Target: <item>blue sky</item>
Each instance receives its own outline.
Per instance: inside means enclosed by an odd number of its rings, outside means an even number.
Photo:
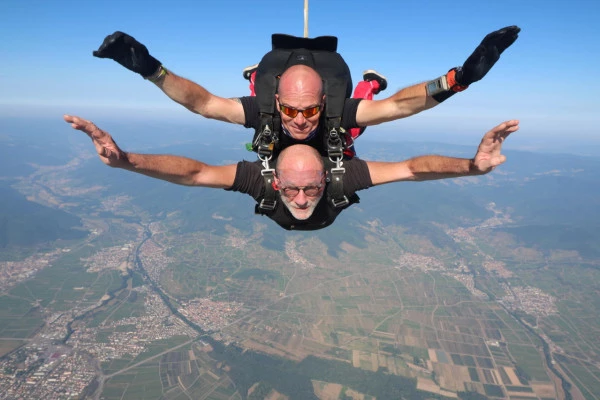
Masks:
[[[437,0],[354,1],[350,0],[311,0],[309,6],[309,36],[334,35],[339,37],[339,51],[349,64],[355,82],[359,80],[364,69],[373,68],[387,75],[390,86],[382,95],[387,97],[404,86],[434,78],[462,63],[488,32],[509,25],[519,25],[522,30],[519,38],[484,79],[435,109],[408,119],[372,128],[375,133],[384,134],[399,127],[422,132],[486,129],[505,119],[518,118],[527,134],[537,138],[570,136],[598,140],[600,82],[597,72],[600,60],[600,2],[596,0],[487,0],[452,2]],[[116,30],[126,31],[148,46],[151,53],[173,71],[200,83],[216,94],[226,97],[246,95],[249,89],[241,76],[242,68],[255,62],[270,48],[270,34],[278,32],[303,36],[303,0],[279,1],[270,0],[166,1],[40,1],[4,0],[0,20],[0,33],[4,39],[0,43],[0,115],[31,115],[48,112],[79,114],[89,118],[97,118],[106,113],[114,115],[148,115],[182,119],[193,118],[202,124],[202,117],[193,115],[170,101],[154,86],[110,60],[96,59],[91,54],[108,34]]]

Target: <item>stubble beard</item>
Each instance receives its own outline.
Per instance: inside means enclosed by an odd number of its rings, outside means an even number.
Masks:
[[[296,207],[292,200],[290,200],[282,196],[282,200],[287,209],[288,209],[294,218],[298,220],[305,220],[311,217],[323,195],[322,193],[320,196],[314,199],[309,200],[307,208],[300,209]]]

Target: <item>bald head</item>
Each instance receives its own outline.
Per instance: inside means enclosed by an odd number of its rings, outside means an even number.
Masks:
[[[281,76],[279,83],[279,87],[278,92],[280,96],[284,96],[295,93],[303,93],[305,92],[313,94],[320,98],[323,92],[322,79],[316,70],[304,65],[294,65],[286,70]]]
[[[305,145],[293,145],[286,148],[280,153],[276,165],[276,184],[280,191],[282,202],[295,219],[306,220],[312,215],[323,195],[325,186],[324,183],[325,175],[323,162],[319,153],[312,147]]]
[[[277,108],[284,106],[288,109],[292,111],[292,114],[280,112],[281,122],[284,128],[285,133],[297,140],[306,140],[317,129],[321,113],[324,100],[323,89],[323,83],[319,74],[313,69],[304,65],[296,65],[287,69],[281,76],[278,87],[278,93],[276,94]],[[306,118],[301,111],[316,107],[318,107],[318,112],[310,114]],[[295,109],[296,114],[293,113]]]
[[[296,145],[289,146],[282,151],[279,156],[276,163],[276,171],[324,171],[324,165],[321,157],[318,151],[314,148],[307,145],[298,144]]]

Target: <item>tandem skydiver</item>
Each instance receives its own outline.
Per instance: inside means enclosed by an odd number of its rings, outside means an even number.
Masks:
[[[301,53],[290,62],[282,62],[279,71],[271,65],[269,71],[276,76],[261,76],[261,63],[257,68],[256,97],[224,98],[214,95],[201,86],[166,69],[160,61],[150,55],[147,48],[131,36],[118,31],[108,36],[93,55],[100,58],[109,58],[157,85],[167,96],[190,110],[207,118],[238,124],[255,129],[255,152],[258,135],[265,133],[265,126],[271,131],[281,131],[282,135],[276,135],[275,153],[292,144],[307,144],[315,148],[324,156],[328,155],[328,139],[323,137],[331,132],[331,126],[325,119],[336,120],[343,133],[354,128],[362,128],[410,116],[435,106],[483,78],[498,60],[500,56],[518,37],[520,30],[517,26],[509,26],[488,34],[461,67],[452,68],[449,72],[436,79],[408,87],[383,100],[350,99],[347,89],[343,88],[342,102],[337,99],[340,95],[330,88],[329,77],[309,59],[318,51],[325,50],[336,54],[337,38],[328,36],[311,39],[291,37],[287,35],[273,35],[273,51],[290,49],[289,43],[307,47],[309,52]],[[354,153],[351,147],[353,138],[345,138],[343,145],[345,158],[351,158]],[[265,108],[272,108],[275,119],[264,120]],[[260,97],[261,89],[265,93]]]
[[[505,139],[519,128],[519,121],[511,120],[498,125],[484,135],[474,157],[470,159],[447,157],[436,155],[421,156],[398,162],[374,162],[361,160],[357,157],[344,162],[346,173],[344,195],[350,198],[350,203],[344,207],[337,207],[331,202],[330,189],[333,183],[327,182],[327,175],[321,155],[312,147],[300,144],[291,145],[282,151],[277,159],[272,187],[277,195],[273,209],[266,215],[287,230],[315,230],[324,228],[332,224],[341,211],[354,202],[355,192],[373,186],[402,181],[424,181],[486,174],[505,161],[506,157],[500,153]],[[182,185],[218,188],[249,194],[260,204],[266,194],[261,173],[261,163],[243,161],[236,164],[215,166],[187,158],[173,155],[149,155],[126,152],[119,148],[110,135],[90,122],[75,116],[65,115],[64,119],[75,129],[85,132],[93,141],[99,158],[108,166],[119,168]]]

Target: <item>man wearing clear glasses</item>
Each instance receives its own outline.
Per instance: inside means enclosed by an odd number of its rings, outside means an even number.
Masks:
[[[169,155],[150,155],[127,152],[120,149],[109,134],[88,121],[75,116],[65,115],[64,119],[75,129],[85,132],[92,140],[100,159],[108,166],[124,169],[181,185],[219,188],[249,194],[259,203],[264,196],[266,191],[260,162],[243,161],[236,164],[214,166],[184,157]],[[469,159],[431,155],[421,156],[398,162],[372,162],[354,158],[344,162],[345,174],[344,194],[350,198],[356,196],[355,192],[373,186],[402,181],[423,181],[486,174],[505,161],[506,157],[501,154],[502,143],[513,132],[519,129],[519,121],[511,120],[498,125],[485,134],[474,157]],[[286,230],[316,230],[329,226],[344,208],[334,207],[327,198],[326,174],[321,156],[313,147],[306,145],[293,145],[284,149],[278,157],[275,178],[271,185],[279,194],[277,204],[268,216]]]

